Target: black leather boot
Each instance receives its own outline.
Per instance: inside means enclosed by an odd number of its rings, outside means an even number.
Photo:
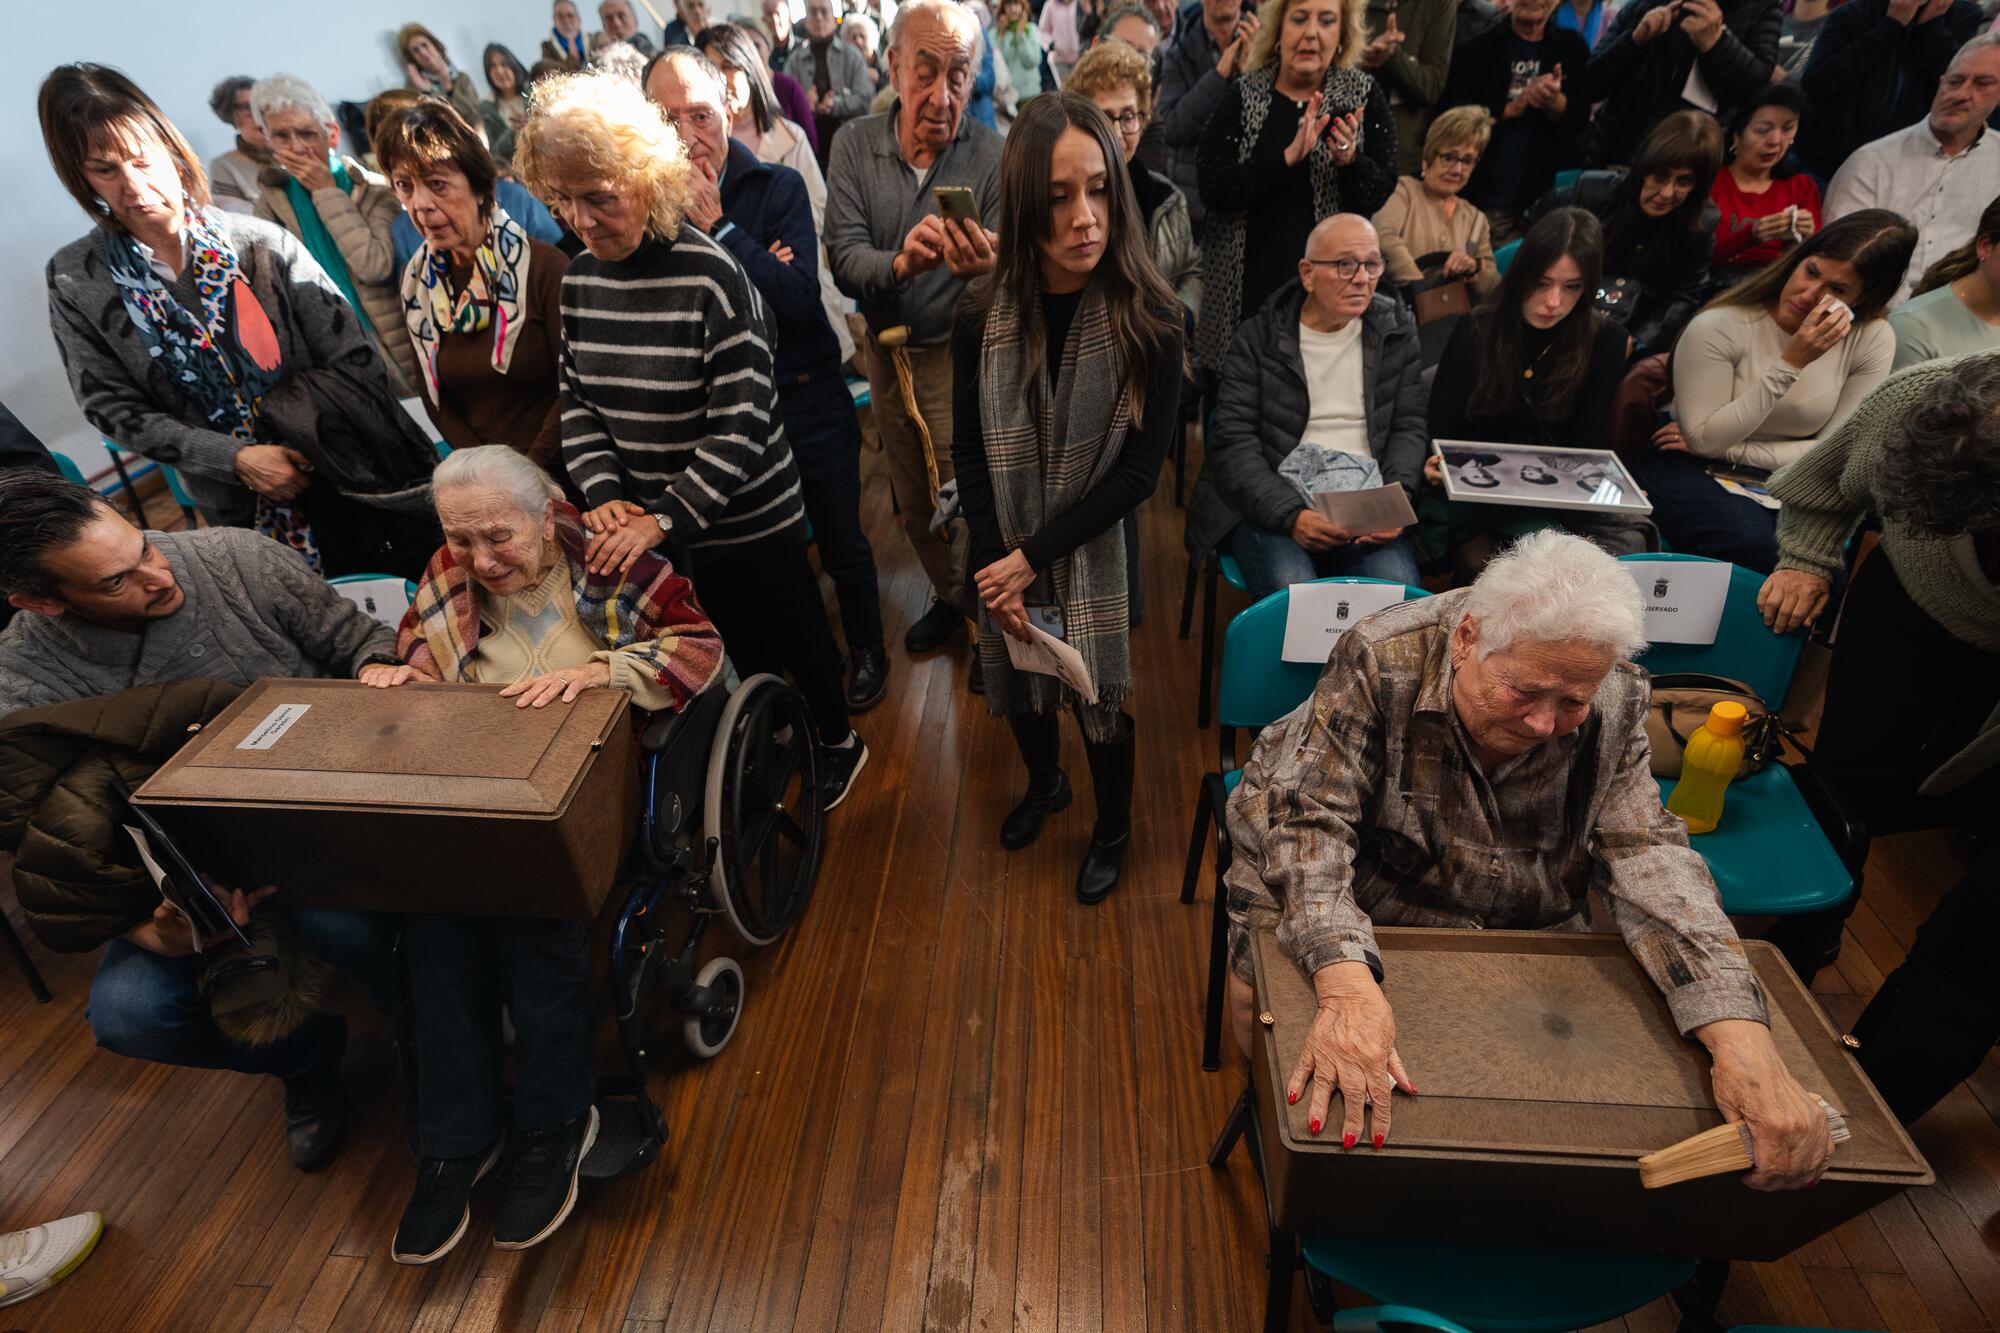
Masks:
[[[287,1153],[295,1166],[303,1172],[315,1172],[330,1164],[343,1144],[348,1125],[348,1106],[341,1066],[348,1036],[344,1019],[323,1015],[310,1021],[322,1033],[313,1062],[303,1071],[283,1079]]]
[[[1086,905],[1100,903],[1117,886],[1129,841],[1136,749],[1135,732],[1130,717],[1123,717],[1120,739],[1101,743],[1086,740],[1085,749],[1098,808],[1092,838],[1076,878],[1077,899]]]
[[[1010,851],[1026,848],[1040,837],[1048,814],[1064,809],[1073,800],[1073,790],[1058,762],[1060,751],[1059,721],[1055,715],[1009,718],[1009,724],[1029,774],[1028,792],[1003,820],[1000,832],[1001,845]]]

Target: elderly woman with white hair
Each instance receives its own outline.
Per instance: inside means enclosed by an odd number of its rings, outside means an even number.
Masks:
[[[433,557],[398,633],[397,652],[405,664],[367,682],[386,689],[414,680],[496,684],[522,708],[566,705],[589,687],[627,689],[642,710],[676,711],[721,675],[723,655],[719,637],[694,600],[692,588],[667,562],[649,553],[609,572],[593,572],[585,557],[589,539],[578,514],[543,470],[507,445],[484,445],[452,452],[434,474],[434,497],[446,544]],[[465,1232],[472,1186],[497,1164],[510,1136],[502,1111],[500,1006],[505,995],[516,1031],[509,1182],[495,1225],[496,1248],[527,1249],[556,1231],[575,1205],[577,1172],[596,1135],[594,1049],[586,927],[583,921],[411,914],[404,921],[417,1069],[417,1182],[391,1249],[396,1263],[429,1264],[448,1254]]]
[[[801,478],[778,410],[770,317],[759,294],[726,246],[687,219],[694,169],[674,128],[635,82],[594,71],[554,77],[538,87],[528,119],[518,133],[515,166],[526,184],[553,207],[587,248],[568,267],[562,286],[562,454],[571,481],[587,499],[588,565],[597,574],[617,572],[670,540],[688,553],[695,585],[743,673],[789,673],[812,710],[822,743],[823,804],[838,805],[868,754],[849,722],[840,658],[807,549]]]
[[[420,382],[415,353],[405,329],[391,227],[403,209],[389,183],[340,150],[341,132],[332,108],[312,86],[294,75],[280,74],[258,81],[250,90],[251,113],[267,140],[275,163],[263,171],[254,215],[276,223],[295,236],[332,279],[383,352],[400,396],[412,396]]]
[[[1757,1167],[1745,1183],[1763,1189],[1801,1188],[1822,1175],[1833,1150],[1826,1118],[1785,1068],[1769,1029],[1764,997],[1683,823],[1663,809],[1649,766],[1647,677],[1625,659],[1645,646],[1642,606],[1633,580],[1614,558],[1571,533],[1533,532],[1492,561],[1472,587],[1402,604],[1365,619],[1340,639],[1312,697],[1261,736],[1229,806],[1232,999],[1239,1042],[1248,1050],[1251,1004],[1248,928],[1267,925],[1319,995],[1316,1022],[1286,1089],[1290,1101],[1310,1097],[1310,1131],[1320,1133],[1333,1090],[1344,1092],[1343,1147],[1355,1147],[1372,1102],[1372,1144],[1382,1147],[1392,1120],[1392,1090],[1417,1091],[1396,1050],[1396,1019],[1383,993],[1373,926],[1576,930],[1588,920],[1587,893],[1598,891],[1614,926],[1664,995],[1677,1027],[1710,1049],[1714,1099],[1727,1118],[1749,1123]]]

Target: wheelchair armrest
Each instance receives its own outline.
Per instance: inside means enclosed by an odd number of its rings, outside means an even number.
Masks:
[[[1788,773],[1818,824],[1858,886],[1869,850],[1870,837],[1864,823],[1849,814],[1841,805],[1830,785],[1812,764],[1802,761],[1786,765]]]
[[[706,718],[711,726],[715,716],[726,702],[728,691],[718,682],[689,699],[682,709],[676,712],[657,716],[641,735],[641,752],[649,757],[665,753],[683,736],[708,729],[700,720]]]

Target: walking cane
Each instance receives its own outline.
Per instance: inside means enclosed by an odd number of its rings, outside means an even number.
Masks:
[[[906,325],[883,330],[877,337],[878,344],[888,352],[895,370],[902,403],[907,417],[914,423],[922,447],[928,481],[933,497],[933,512],[928,526],[933,533],[942,533],[946,526],[958,518],[959,506],[956,481],[941,484],[931,432],[918,404],[906,348],[910,331]],[[976,649],[979,621],[975,618],[972,623],[972,638]]]

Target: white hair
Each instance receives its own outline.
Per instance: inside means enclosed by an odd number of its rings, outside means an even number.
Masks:
[[[549,500],[562,498],[560,489],[542,468],[508,445],[494,444],[454,450],[436,467],[432,482],[434,492],[475,487],[490,489],[504,496],[523,514],[539,518]]]
[[[1587,540],[1558,529],[1543,529],[1521,537],[1493,559],[1474,582],[1465,601],[1465,615],[1477,621],[1480,658],[1522,642],[1587,642],[1608,645],[1619,658],[1630,658],[1646,648],[1643,605],[1633,578],[1614,557]]]
[[[890,50],[901,52],[903,35],[908,19],[916,14],[927,13],[942,22],[955,26],[963,22],[970,32],[972,65],[976,71],[983,59],[984,33],[977,16],[957,0],[906,0],[897,9],[890,25],[887,45]]]
[[[302,111],[309,115],[315,124],[323,125],[336,122],[336,117],[330,105],[309,83],[295,75],[279,73],[258,81],[251,87],[250,98],[253,117],[260,129],[268,130],[267,119],[270,114],[290,110]]]
[[[1947,68],[1947,72],[1983,49],[2000,48],[2000,30],[1987,28],[1966,41],[1954,54]]]

